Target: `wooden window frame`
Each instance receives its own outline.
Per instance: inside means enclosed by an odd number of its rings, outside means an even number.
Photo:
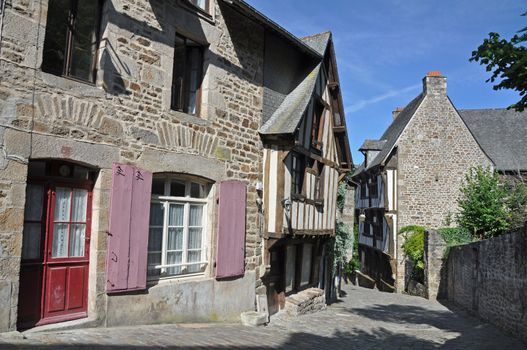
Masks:
[[[87,80],[71,75],[72,65],[72,55],[73,51],[72,49],[74,41],[74,32],[77,16],[78,5],[81,0],[70,0],[68,15],[68,24],[66,36],[66,41],[64,45],[65,57],[63,66],[61,76],[65,78],[94,85],[96,80],[97,66],[96,62],[98,56],[100,41],[100,31],[102,16],[103,0],[89,0],[92,1],[97,1],[97,14],[96,23],[94,23],[95,31],[95,42],[96,48],[92,58],[91,69],[91,79]],[[56,75],[56,72],[42,68],[43,71],[47,73]],[[44,39],[44,46],[46,41],[46,36]],[[43,62],[42,66],[44,66]]]
[[[174,56],[172,81],[171,90],[171,109],[180,112],[196,116],[201,115],[201,106],[202,90],[203,76],[204,54],[204,46],[183,35],[176,33],[176,38],[183,40],[185,48],[185,60],[183,64],[184,79],[180,82],[181,88],[179,96],[176,96],[176,80],[178,79],[175,74],[177,65],[181,64],[181,62],[177,62],[175,55]],[[191,114],[188,110],[189,108],[190,88],[190,79],[191,70],[189,67],[189,58],[190,52],[189,47],[193,48],[197,48],[199,57],[198,68],[199,66],[198,77],[198,82],[197,80],[198,87],[196,91],[195,112]],[[195,45],[188,45],[190,41]],[[176,45],[174,45],[174,53],[176,49]]]
[[[162,204],[163,212],[162,241],[161,239],[161,263],[154,268],[161,270],[159,275],[148,274],[147,281],[154,281],[167,279],[182,278],[192,276],[204,275],[209,264],[208,257],[209,254],[210,238],[208,226],[208,212],[210,188],[210,184],[202,180],[184,176],[170,175],[164,175],[160,176],[154,176],[155,180],[164,179],[164,195],[152,194],[151,199],[151,203],[155,203]],[[167,264],[167,253],[169,221],[169,211],[170,205],[178,204],[184,206],[182,253],[182,262],[177,264]],[[202,220],[201,225],[202,229],[201,248],[201,261],[198,263],[192,262],[188,262],[189,223],[190,205],[202,205]],[[184,268],[192,265],[196,265],[200,266],[202,271],[176,274],[167,274],[167,269],[174,267],[180,267]],[[170,190],[171,182],[174,180],[185,184],[185,196],[183,197],[170,195]],[[204,198],[199,198],[191,197],[191,183],[196,183],[202,186],[206,194]],[[148,253],[159,253],[159,251],[152,251],[148,250]]]
[[[306,167],[306,160],[304,155],[295,152],[292,153],[291,168],[291,196],[294,197],[303,196],[304,192],[304,187]]]

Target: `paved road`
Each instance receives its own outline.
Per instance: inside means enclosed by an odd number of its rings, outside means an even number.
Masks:
[[[341,301],[316,314],[302,316],[294,321],[278,321],[266,327],[252,328],[235,325],[170,325],[112,328],[101,328],[55,332],[0,335],[0,349],[41,349],[48,350],[99,349],[103,350],[186,349],[334,349],[461,349],[505,349],[510,350],[527,349],[527,345],[498,331],[495,327],[461,313],[453,313],[440,304],[415,297],[385,293],[349,286],[344,290],[348,293]]]

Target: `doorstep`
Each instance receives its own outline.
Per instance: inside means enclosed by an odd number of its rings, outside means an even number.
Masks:
[[[28,334],[43,332],[54,331],[59,331],[76,329],[83,328],[93,328],[101,325],[97,321],[97,319],[92,317],[83,318],[69,321],[50,324],[34,327],[20,332],[21,336]]]

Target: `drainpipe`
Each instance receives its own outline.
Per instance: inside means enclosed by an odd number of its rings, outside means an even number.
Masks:
[[[0,55],[1,57],[2,43],[3,35],[2,37],[3,31],[3,20],[5,12],[5,7],[7,0],[0,0]]]

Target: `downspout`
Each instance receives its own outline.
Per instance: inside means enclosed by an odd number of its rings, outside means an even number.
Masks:
[[[3,34],[3,21],[5,12],[5,8],[7,0],[0,0],[0,57],[1,57]]]

